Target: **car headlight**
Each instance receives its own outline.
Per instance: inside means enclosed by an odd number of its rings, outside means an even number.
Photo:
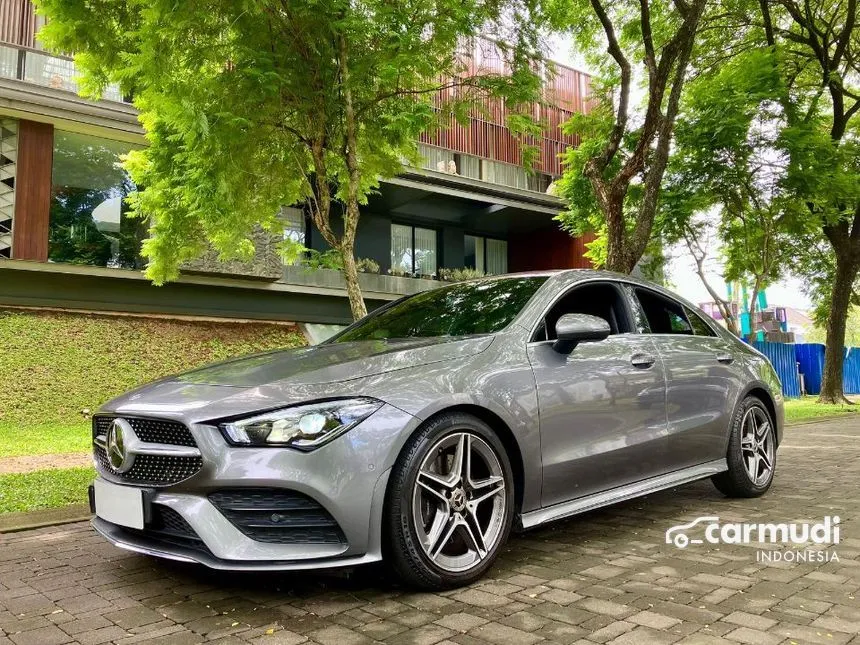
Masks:
[[[344,433],[368,417],[380,408],[384,403],[370,398],[353,398],[318,402],[295,406],[272,411],[250,417],[221,424],[221,428],[231,442],[238,445],[291,447],[307,451],[312,450],[325,444]]]

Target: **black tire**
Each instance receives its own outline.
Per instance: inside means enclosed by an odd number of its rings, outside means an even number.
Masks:
[[[752,498],[761,496],[770,488],[776,469],[776,438],[774,422],[767,408],[760,399],[754,396],[748,396],[741,403],[732,418],[727,454],[728,470],[712,477],[712,482],[719,491],[728,497],[739,498]],[[750,414],[767,420],[768,426],[766,431],[772,446],[772,458],[768,474],[761,472],[759,481],[754,481],[745,462],[745,452],[742,448],[742,441],[744,433],[744,424]],[[759,467],[754,469],[759,472]]]
[[[514,499],[513,476],[508,456],[499,438],[485,422],[471,415],[455,412],[442,414],[430,420],[411,437],[401,452],[390,476],[384,522],[386,558],[396,574],[409,586],[431,590],[439,590],[467,585],[481,578],[492,565],[509,536],[514,515]],[[498,531],[496,541],[479,562],[467,570],[454,572],[441,567],[429,557],[421,543],[413,519],[413,493],[419,471],[430,451],[447,438],[454,441],[459,433],[468,433],[480,439],[492,450],[500,465],[504,482],[504,500],[493,506],[497,514],[503,508],[504,517],[496,525]]]

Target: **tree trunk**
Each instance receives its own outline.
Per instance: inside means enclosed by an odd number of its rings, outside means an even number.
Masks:
[[[624,195],[620,194],[610,194],[604,203],[607,226],[607,256],[604,269],[625,274],[630,274],[635,266],[635,260],[631,266],[629,254],[628,244],[623,213],[623,207]]]
[[[359,283],[359,274],[355,258],[353,245],[348,244],[344,241],[340,248],[340,252],[343,263],[343,274],[346,282],[347,292],[351,310],[354,320],[357,320],[367,315],[367,310],[363,298]]]
[[[339,42],[341,77],[344,95],[346,130],[346,144],[345,155],[348,177],[346,208],[344,215],[344,231],[340,247],[340,251],[343,262],[343,273],[346,283],[351,310],[354,320],[364,317],[367,313],[358,279],[358,272],[354,252],[354,245],[360,213],[358,198],[360,175],[357,153],[357,128],[350,84],[350,71],[348,61],[348,50],[346,38],[340,33]]]
[[[750,325],[750,332],[747,339],[751,344],[756,341],[756,335],[755,322],[754,320],[757,309],[758,294],[760,290],[760,284],[757,278],[754,284],[753,291],[752,291],[750,304],[748,308],[749,321]]]
[[[831,292],[830,307],[827,323],[827,330],[825,350],[825,362],[821,390],[818,400],[819,403],[835,404],[850,403],[844,396],[843,383],[844,345],[847,319],[853,286],[858,270],[858,263],[849,253],[844,252],[836,252],[836,270]]]

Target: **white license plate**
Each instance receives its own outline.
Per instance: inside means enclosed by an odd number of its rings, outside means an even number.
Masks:
[[[101,479],[96,479],[94,484],[95,511],[97,516],[111,523],[131,528],[144,529],[144,507],[142,490],[136,488],[116,485]]]

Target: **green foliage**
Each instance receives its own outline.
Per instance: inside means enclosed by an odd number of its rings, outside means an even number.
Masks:
[[[359,272],[365,273],[369,273],[378,274],[380,271],[380,266],[378,262],[371,258],[360,258],[357,262],[357,267]]]
[[[176,278],[182,263],[200,256],[210,242],[223,259],[249,260],[254,248],[249,236],[255,224],[278,235],[283,226],[276,217],[279,207],[309,200],[313,221],[329,244],[351,254],[358,204],[364,204],[383,178],[401,172],[403,160],[415,160],[417,134],[436,124],[440,115],[431,102],[444,77],[457,77],[465,68],[456,54],[459,39],[478,32],[505,12],[528,26],[523,17],[530,3],[477,0],[405,0],[395,3],[373,0],[233,1],[175,2],[171,0],[37,0],[39,11],[50,18],[40,36],[50,49],[77,52],[76,62],[83,75],[82,86],[96,96],[108,82],[119,82],[124,91],[133,95],[150,145],[129,155],[125,165],[140,190],[130,197],[133,213],[150,224],[150,237],[143,245],[148,277],[159,283]],[[463,90],[456,93],[464,106],[480,92],[504,96],[513,103],[534,92],[536,81],[522,50],[531,44],[523,37],[512,53],[514,76],[506,79],[492,75],[463,78]],[[344,202],[347,224],[341,236],[328,218],[332,199]]]
[[[854,305],[849,311],[846,322],[845,345],[849,347],[860,347],[860,306]],[[826,316],[823,316],[824,320],[816,321],[816,325],[804,335],[804,342],[825,344],[826,339],[826,328],[822,325],[826,320]]]
[[[605,220],[595,198],[592,186],[584,172],[586,163],[599,154],[608,141],[613,119],[612,113],[603,105],[599,105],[589,113],[576,113],[562,127],[564,133],[578,137],[581,145],[566,148],[562,155],[562,164],[565,170],[563,175],[557,182],[557,194],[564,199],[567,209],[554,218],[561,223],[562,228],[574,235],[580,235],[592,231],[598,232],[599,244],[591,246],[588,256],[596,266],[602,266],[605,262]],[[609,173],[617,171],[621,162],[616,158],[612,163]]]
[[[89,485],[95,477],[95,469],[88,467],[79,468],[44,470],[27,473],[0,475],[0,513],[19,512],[60,507],[72,504],[86,503],[88,498],[87,491]]]
[[[312,270],[319,269],[324,269],[343,270],[343,259],[340,253],[335,250],[320,251],[312,249],[307,251],[304,258],[300,263]]]
[[[591,82],[590,114],[575,114],[565,126],[566,132],[579,138],[579,146],[563,152],[564,176],[558,187],[569,208],[557,218],[570,233],[596,232],[601,241],[591,247],[588,254],[593,263],[623,272],[631,272],[661,232],[658,214],[659,192],[670,148],[672,129],[704,5],[704,0],[681,3],[659,0],[650,2],[549,0],[546,8],[552,25],[571,34],[577,52],[584,55],[595,75]],[[638,100],[635,83],[645,86],[644,100]]]
[[[664,232],[674,241],[689,236],[695,227],[707,223],[693,217],[706,212],[719,213],[719,228],[725,280],[743,282],[761,290],[779,279],[788,268],[794,240],[806,224],[803,215],[805,206],[788,184],[791,156],[784,134],[786,118],[779,98],[785,94],[776,59],[770,49],[758,48],[738,54],[719,67],[698,76],[687,88],[683,110],[676,125],[675,150],[670,162],[661,211]]]
[[[87,424],[83,410],[94,410],[103,402],[137,385],[213,361],[269,349],[305,345],[304,337],[293,327],[273,324],[184,321],[147,318],[40,312],[0,311],[0,346],[4,347],[3,369],[0,373],[0,421],[7,430],[0,432],[0,454],[7,454],[5,440],[16,428],[22,433],[31,433],[30,428],[56,426],[57,447],[75,444],[76,439],[68,439],[67,428],[77,429]]]
[[[459,282],[479,278],[484,276],[484,273],[472,268],[464,267],[466,268],[441,268],[439,271],[439,276],[442,281],[451,282]]]

